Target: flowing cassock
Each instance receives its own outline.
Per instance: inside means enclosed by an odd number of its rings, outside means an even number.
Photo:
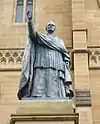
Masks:
[[[50,50],[56,51],[62,55],[63,60],[63,64],[64,66],[60,65],[62,66],[59,68],[57,66],[53,68],[59,72],[59,79],[60,77],[63,81],[64,88],[65,90],[66,96],[71,98],[74,95],[71,84],[72,84],[71,76],[70,71],[70,57],[67,50],[66,49],[63,43],[63,41],[56,37],[54,38],[55,37],[50,37],[47,35],[42,34],[38,33],[36,33],[36,40],[35,38],[33,42],[30,38],[29,38],[26,46],[22,62],[22,68],[20,82],[18,94],[17,94],[19,99],[21,99],[25,96],[27,97],[31,97],[32,87],[34,84],[35,83],[33,79],[34,77],[34,72],[36,71],[33,71],[37,68],[36,64],[35,60],[36,62],[36,56],[37,44],[39,44],[47,48],[48,49],[52,49]],[[46,67],[47,68],[49,69],[53,67]],[[59,69],[63,67],[64,67],[63,69]],[[55,60],[56,62],[56,57]],[[45,67],[41,67],[44,68],[45,68]],[[53,86],[52,82],[51,83]],[[39,67],[38,68],[39,70]]]

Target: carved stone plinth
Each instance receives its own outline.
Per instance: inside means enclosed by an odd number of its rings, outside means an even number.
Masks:
[[[74,110],[72,106],[73,102],[70,100],[22,100],[21,102],[20,100],[19,106],[16,112],[16,114],[12,114],[11,117],[11,119],[10,124],[57,124],[55,123],[60,124],[78,124],[78,122],[79,116],[78,118],[78,113],[74,113]]]

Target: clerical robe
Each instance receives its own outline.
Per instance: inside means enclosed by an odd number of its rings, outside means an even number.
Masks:
[[[69,57],[68,52],[66,49],[62,40],[57,37],[45,35],[37,33],[36,34],[36,38],[33,40],[29,38],[25,51],[22,64],[22,70],[21,74],[20,83],[18,94],[18,98],[21,99],[26,97],[26,98],[30,97],[34,99],[35,98],[64,98],[68,97],[68,98],[73,96],[72,85],[71,87],[72,82],[71,77],[69,65],[70,65],[70,55]]]

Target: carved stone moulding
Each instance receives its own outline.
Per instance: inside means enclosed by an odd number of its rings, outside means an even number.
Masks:
[[[64,123],[65,121],[65,124],[67,123],[70,124],[79,124],[79,114],[77,113],[73,114],[59,115],[61,114],[55,115],[13,115],[12,113],[11,117],[10,124],[16,124],[16,122],[25,122],[23,123],[28,122],[26,123],[31,124],[35,122],[36,123],[37,122],[38,123],[42,123],[43,122],[45,124],[46,122],[46,124],[51,122],[51,124],[56,123],[57,123],[61,122],[59,123],[63,122]]]
[[[89,48],[89,68],[92,69],[100,69],[100,48]]]
[[[22,58],[24,54],[24,48],[16,48],[18,49],[14,48],[8,49],[10,48],[6,49],[0,49],[0,70],[3,71],[7,71],[5,70],[9,71],[13,71],[12,70],[16,71],[16,70],[20,71],[21,69]],[[68,53],[70,54],[71,57],[71,49],[68,49]]]
[[[19,70],[20,72],[21,68],[21,65],[22,59],[24,52],[24,48],[19,48],[15,49],[17,48],[14,48],[10,49],[0,49],[0,70],[5,70],[3,71],[8,70]],[[94,48],[90,47],[92,48],[89,47],[88,49],[84,50],[73,50],[70,48],[68,48],[68,51],[72,59],[71,58],[72,62],[71,63],[73,64],[71,68],[72,68],[74,64],[73,61],[73,54],[76,53],[88,53],[89,68],[92,69],[100,69],[100,50],[99,46],[98,48],[92,47]]]
[[[12,69],[20,69],[21,67],[22,57],[24,53],[24,49],[23,48],[21,49],[0,49],[0,70],[6,70],[9,69],[7,70]]]
[[[75,92],[75,102],[77,107],[91,106],[91,97],[90,90],[86,90],[76,89]]]

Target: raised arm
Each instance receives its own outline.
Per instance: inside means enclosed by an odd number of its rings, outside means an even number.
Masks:
[[[33,12],[29,11],[27,13],[28,22],[28,26],[29,36],[31,39],[32,41],[36,36],[36,34],[33,22],[32,21],[32,13]]]

